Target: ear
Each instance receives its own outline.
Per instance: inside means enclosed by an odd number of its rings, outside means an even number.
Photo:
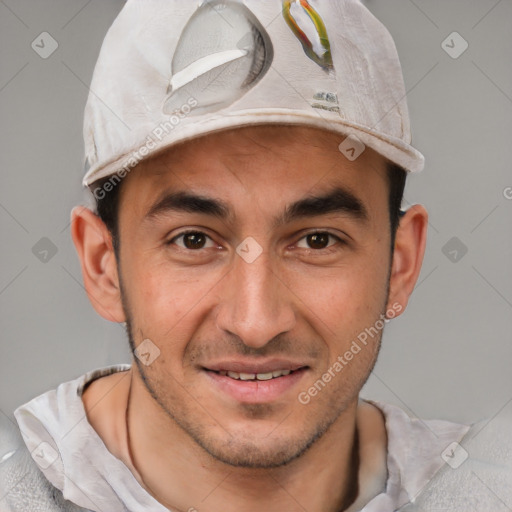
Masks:
[[[125,321],[125,316],[122,305],[117,265],[110,232],[100,218],[86,207],[75,207],[71,213],[71,233],[80,261],[85,288],[90,301],[97,313],[107,320],[120,323]]]
[[[388,302],[387,307],[397,312],[397,316],[404,311],[419,276],[424,255],[426,243],[428,219],[428,213],[422,205],[414,205],[408,209],[401,219],[397,230],[390,279]],[[397,308],[398,303],[402,308]]]

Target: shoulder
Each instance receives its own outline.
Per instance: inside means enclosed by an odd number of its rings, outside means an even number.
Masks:
[[[76,435],[71,442],[71,448],[62,444],[67,437],[61,434],[72,431],[76,434],[79,429],[77,425],[89,425],[79,421],[85,415],[81,396],[84,388],[95,379],[120,371],[129,369],[130,365],[115,365],[115,366],[94,370],[71,381],[61,383],[57,388],[46,392],[34,398],[14,411],[15,421],[0,413],[0,512],[27,512],[27,510],[43,510],[47,512],[78,512],[87,510],[64,499],[61,491],[64,487],[64,473],[63,458],[72,457],[76,446]]]
[[[472,510],[510,511],[512,504],[512,401],[497,416],[474,424],[460,441],[451,444],[441,453],[445,463],[421,490],[410,505],[400,510],[407,512],[430,510],[449,510],[453,512],[465,512]]]
[[[27,512],[27,510],[44,510],[50,512],[88,512],[63,498],[61,492],[57,489],[47,480],[34,461],[22,438],[19,428],[16,424],[4,415],[0,415],[0,511],[5,512]]]

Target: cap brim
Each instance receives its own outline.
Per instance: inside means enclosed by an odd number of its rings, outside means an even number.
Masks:
[[[420,172],[424,166],[424,156],[416,149],[399,138],[391,137],[369,128],[342,120],[327,120],[317,115],[307,115],[304,111],[287,109],[254,109],[214,115],[211,114],[196,118],[192,123],[177,127],[160,140],[155,141],[150,134],[136,146],[123,153],[116,159],[99,166],[90,168],[83,179],[83,186],[89,186],[101,179],[117,174],[122,178],[141,162],[155,156],[176,145],[202,136],[221,131],[248,126],[271,124],[300,125],[313,127],[341,134],[340,144],[349,134],[358,138],[362,143],[409,172]],[[141,152],[142,147],[147,149]]]

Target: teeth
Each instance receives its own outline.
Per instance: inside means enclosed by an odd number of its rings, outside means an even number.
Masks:
[[[270,373],[258,373],[256,376],[257,380],[269,380],[273,378],[273,372],[268,372]]]
[[[228,376],[233,379],[238,380],[242,380],[246,381],[251,380],[259,380],[261,381],[270,380],[277,377],[286,376],[290,374],[292,370],[276,370],[271,372],[254,374],[255,373],[248,373],[229,371],[219,371],[218,373],[223,376]]]

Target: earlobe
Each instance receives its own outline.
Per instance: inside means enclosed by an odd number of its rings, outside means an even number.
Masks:
[[[428,215],[424,207],[420,205],[414,205],[408,209],[401,219],[397,230],[390,279],[388,302],[388,308],[398,304],[401,306],[400,313],[404,311],[419,276],[424,255],[426,243],[428,220]]]
[[[100,218],[86,207],[75,207],[71,213],[71,230],[72,238],[80,260],[85,289],[93,307],[103,318],[117,323],[126,321],[122,305],[117,265],[110,232]]]

